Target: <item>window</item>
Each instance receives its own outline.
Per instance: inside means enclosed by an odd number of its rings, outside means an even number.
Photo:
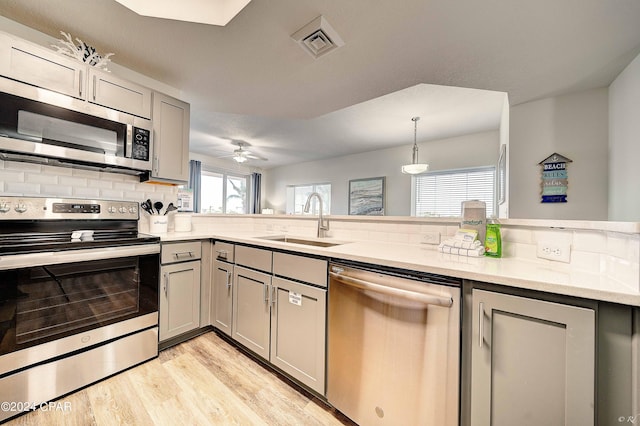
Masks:
[[[480,200],[486,203],[488,216],[495,216],[495,166],[479,168],[433,172],[414,177],[412,181],[412,212],[413,216],[448,217],[461,217],[461,202],[468,200]]]
[[[316,192],[321,196],[323,203],[323,215],[327,215],[330,214],[331,199],[331,184],[310,184],[306,185],[295,185],[287,186],[286,214],[304,214],[303,209],[309,194]],[[308,214],[318,215],[318,203],[316,198],[314,198],[311,204],[311,208]]]
[[[210,213],[243,214],[248,213],[249,205],[249,176],[231,174],[209,170],[203,170],[201,174],[201,213]]]

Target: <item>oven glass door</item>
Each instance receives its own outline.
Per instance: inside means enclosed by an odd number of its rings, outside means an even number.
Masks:
[[[158,280],[159,258],[158,254],[145,255],[47,265],[0,271],[0,355],[19,350],[42,343],[158,311]]]

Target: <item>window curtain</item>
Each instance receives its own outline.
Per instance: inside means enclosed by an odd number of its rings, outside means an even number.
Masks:
[[[202,165],[200,161],[194,160],[190,160],[189,165],[189,181],[188,186],[193,192],[193,211],[198,214],[201,210],[201,179]]]
[[[252,173],[251,176],[252,187],[253,189],[251,196],[252,196],[251,205],[252,205],[252,209],[251,213],[256,214],[261,214],[261,173]]]

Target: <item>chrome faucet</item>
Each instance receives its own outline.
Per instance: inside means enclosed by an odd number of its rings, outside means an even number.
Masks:
[[[329,229],[329,223],[327,219],[326,224],[323,218],[323,202],[321,196],[316,192],[312,192],[308,197],[305,204],[303,211],[308,214],[311,204],[311,200],[314,196],[317,197],[319,205],[319,211],[318,222],[317,237],[322,238],[326,236],[325,234]]]

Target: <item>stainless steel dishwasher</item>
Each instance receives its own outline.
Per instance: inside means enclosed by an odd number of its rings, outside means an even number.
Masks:
[[[331,263],[329,269],[328,366],[327,399],[335,407],[360,425],[458,425],[459,414],[460,316],[460,292],[461,280],[438,275],[415,273],[393,269],[377,270],[361,264]]]

